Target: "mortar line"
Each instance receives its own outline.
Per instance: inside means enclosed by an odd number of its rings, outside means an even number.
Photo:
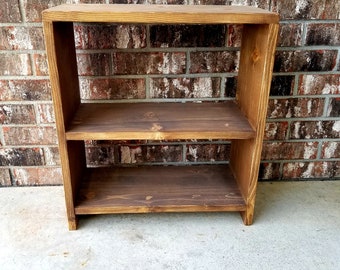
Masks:
[[[42,29],[42,23],[40,22],[27,22],[21,21],[23,22],[18,22],[8,23],[4,22],[0,23],[0,27],[41,27]],[[20,11],[20,16],[24,16],[21,13],[21,9]],[[22,9],[20,7],[18,8]]]
[[[335,71],[340,72],[340,52],[340,48],[339,48],[337,56],[336,62],[334,66],[333,71]],[[339,70],[336,69],[338,69],[339,67]]]
[[[305,51],[330,50],[339,50],[340,48],[340,46],[336,45],[304,45],[302,46],[293,46],[285,47],[287,46],[278,47],[277,46],[276,51]]]
[[[307,24],[305,21],[303,24],[302,22],[302,27],[301,42],[302,46],[308,46],[306,45],[307,33]]]
[[[52,105],[53,104],[52,100],[45,100],[47,101],[41,100],[9,100],[7,101],[0,101],[0,104],[3,105],[25,105],[44,104],[48,104]]]
[[[5,144],[5,140],[4,139],[2,125],[0,125],[0,140],[1,148],[3,148]]]
[[[23,1],[25,0],[19,0],[19,8],[22,21],[21,25],[26,23],[26,14]]]
[[[326,96],[325,98],[323,112],[323,117],[330,117],[326,114],[328,114],[328,111],[330,100],[329,96]]]
[[[225,74],[221,73],[194,73],[186,74],[188,73],[172,74],[174,73],[168,74],[140,74],[142,75],[136,74],[129,74],[127,75],[123,74],[103,75],[96,76],[90,75],[92,76],[87,76],[79,75],[80,80],[81,79],[107,79],[112,78],[129,79],[152,78],[207,78],[211,77],[212,78],[216,77],[218,78],[222,76],[228,77],[232,77],[237,76],[237,73],[233,72],[229,72]],[[1,80],[1,75],[0,78]]]
[[[220,91],[220,98],[224,98],[225,97],[226,89],[226,83],[227,77],[222,75],[220,79],[221,80]]]
[[[188,149],[187,148],[187,144],[183,144],[182,147],[182,162],[187,162],[186,156]]]
[[[46,54],[46,51],[44,50],[31,50],[25,49],[27,50],[0,50],[0,54],[7,54],[11,55],[24,54]]]
[[[295,76],[293,88],[293,94],[294,98],[296,96],[298,96],[298,92],[299,80],[300,75],[296,74],[295,75]]]
[[[151,85],[151,78],[148,76],[146,76],[145,79],[145,100],[149,101],[150,100],[152,99],[151,94],[150,83]]]
[[[323,142],[325,141],[321,140],[323,141],[319,141],[318,144],[317,150],[317,154],[316,158],[319,159],[323,159],[321,158],[322,150]]]
[[[297,19],[287,20],[283,19],[285,20],[280,20],[279,24],[293,24],[300,23],[317,24],[328,24],[339,23],[339,20],[337,19],[316,19],[318,20],[312,19]]]
[[[279,179],[282,180],[284,175],[283,174],[283,162],[279,162]]]

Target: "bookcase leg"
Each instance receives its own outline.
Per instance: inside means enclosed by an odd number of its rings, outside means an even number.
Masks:
[[[75,215],[75,217],[71,219],[69,217],[68,222],[68,226],[69,230],[77,230],[78,224],[78,219]]]
[[[244,225],[252,225],[253,221],[254,211],[254,207],[251,207],[247,206],[247,210],[245,211],[240,212],[241,216],[243,220]]]

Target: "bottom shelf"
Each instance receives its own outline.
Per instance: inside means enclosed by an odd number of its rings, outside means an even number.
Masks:
[[[229,168],[227,165],[200,165],[198,166],[174,166],[162,167],[164,166],[105,168],[93,168],[87,169],[79,191],[78,198],[75,209],[76,215],[91,214],[132,213],[163,212],[199,212],[222,211],[246,211],[246,206],[244,200]]]

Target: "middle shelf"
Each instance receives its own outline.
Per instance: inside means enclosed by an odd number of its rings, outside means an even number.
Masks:
[[[225,101],[227,102],[214,103],[210,102],[206,103],[119,103],[82,103],[71,123],[66,129],[66,136],[67,140],[160,140],[183,139],[247,139],[254,138],[255,132],[247,120],[234,101]]]

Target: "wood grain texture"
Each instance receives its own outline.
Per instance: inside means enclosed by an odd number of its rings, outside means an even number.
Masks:
[[[277,35],[278,27],[277,23],[269,25],[244,25],[240,62],[240,68],[238,77],[237,102],[256,132],[255,138],[248,140],[235,140],[232,142],[231,151],[230,165],[235,176],[241,191],[246,201],[247,206],[247,210],[241,214],[246,225],[252,224],[258,176],[261,154],[269,94]]]
[[[70,231],[76,229],[77,225],[77,220],[74,211],[74,200],[82,173],[86,165],[84,153],[84,142],[67,142],[65,134],[65,128],[67,124],[73,117],[80,103],[80,98],[77,69],[76,56],[74,42],[73,23],[69,22],[61,22],[55,23],[45,22],[43,23],[50,78],[58,138],[58,143],[62,169],[66,206]]]
[[[67,130],[66,136],[68,140],[104,140],[149,139],[156,140],[181,139],[245,139],[254,137],[255,132],[250,126],[247,120],[233,101],[219,103],[165,103],[103,104],[82,104],[79,110]]]
[[[187,166],[177,167],[173,166],[163,167],[156,166],[146,167],[120,168],[102,168],[88,169],[85,174],[75,210],[76,214],[93,214],[126,213],[167,212],[186,212],[209,211],[240,211],[245,210],[245,206],[244,201],[231,172],[226,165],[214,165],[210,166]]]
[[[63,5],[43,11],[43,22],[55,113],[68,219],[70,229],[77,229],[77,216],[81,214],[198,211],[241,211],[245,225],[251,225],[253,218],[256,190],[269,92],[270,87],[279,19],[278,14],[251,7],[187,5]],[[235,23],[244,24],[243,32],[236,99],[237,105],[232,102],[218,103],[172,103],[100,104],[80,104],[80,98],[73,30],[73,22],[80,22],[194,24],[216,24]],[[132,139],[232,139],[230,169],[226,166],[156,167],[101,169],[86,169],[84,140],[95,140]]]
[[[259,24],[278,23],[279,19],[278,14],[254,7],[242,6],[206,5],[141,5],[121,4],[117,5],[111,4],[107,5],[103,4],[87,4],[67,5],[67,4],[51,8],[42,12],[43,21],[62,21],[85,22],[104,22],[127,23],[157,23],[170,24],[183,23],[190,24],[211,23],[215,24],[234,23],[255,23]]]

